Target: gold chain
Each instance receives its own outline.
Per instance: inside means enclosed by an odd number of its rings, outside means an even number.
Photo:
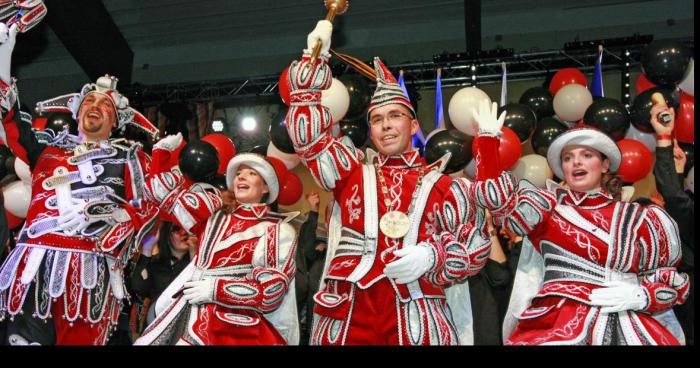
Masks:
[[[376,161],[374,164],[381,187],[382,196],[386,207],[388,212],[392,212],[394,210],[391,205],[391,201],[389,200],[388,195],[389,191],[383,173],[380,168]],[[414,193],[419,190],[420,186],[421,186],[423,177],[425,173],[425,166],[421,166],[419,172],[419,176],[417,184],[415,190],[414,188]]]

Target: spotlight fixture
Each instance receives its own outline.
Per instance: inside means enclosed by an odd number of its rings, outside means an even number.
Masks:
[[[212,122],[212,130],[215,132],[219,132],[223,131],[224,127],[223,121],[219,119],[217,119]]]
[[[252,131],[256,129],[257,127],[257,122],[255,118],[251,117],[244,117],[242,121],[242,126],[243,130],[248,131]]]

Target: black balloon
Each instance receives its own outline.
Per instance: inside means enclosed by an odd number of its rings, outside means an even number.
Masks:
[[[504,125],[514,131],[522,143],[529,139],[535,128],[537,121],[537,117],[534,111],[529,107],[525,105],[516,103],[511,103],[499,108],[498,113],[499,116],[505,109],[506,115]]]
[[[618,101],[611,98],[601,97],[590,105],[586,111],[583,119],[586,125],[596,127],[616,141],[623,139],[630,124],[630,118],[626,108]]]
[[[8,168],[8,163],[13,156],[12,152],[8,148],[4,146],[0,145],[0,179],[4,178],[6,175],[14,172],[14,168],[13,166],[11,170],[9,166]],[[12,162],[14,167],[14,161]]]
[[[683,150],[686,156],[686,163],[684,169],[684,176],[688,176],[687,175],[690,170],[694,165],[694,144],[690,144],[679,142],[678,143],[679,147]]]
[[[288,111],[288,107],[281,104],[280,109],[271,122],[269,132],[270,141],[281,151],[288,154],[295,153],[294,147],[289,136],[285,119]]]
[[[360,148],[366,144],[369,137],[369,126],[363,114],[359,118],[353,119],[342,119],[339,125],[342,135],[350,138],[355,146],[355,147]]]
[[[654,93],[659,92],[664,96],[667,105],[674,108],[677,112],[680,104],[680,95],[674,88],[668,87],[655,87],[644,91],[635,98],[630,109],[630,115],[631,123],[639,130],[646,133],[653,133],[655,132],[650,122],[650,112],[653,105],[651,97]]]
[[[519,101],[519,103],[530,107],[535,113],[538,119],[540,119],[554,115],[553,104],[553,97],[548,89],[541,87],[533,87],[524,92]]]
[[[425,158],[428,164],[432,164],[448,152],[452,154],[443,173],[449,174],[456,172],[464,168],[472,158],[472,147],[473,137],[454,129],[448,129],[436,133],[425,143]]]
[[[365,114],[369,105],[371,98],[371,90],[368,81],[363,76],[355,74],[345,74],[338,77],[337,79],[343,83],[348,91],[350,98],[349,107],[345,117],[351,120],[357,119]]]
[[[247,152],[252,153],[254,153],[259,154],[265,156],[267,155],[267,151],[268,147],[267,145],[258,145],[253,147]]]
[[[51,129],[56,135],[66,129],[68,129],[69,133],[73,135],[78,135],[78,126],[77,122],[73,119],[72,114],[64,112],[54,112],[47,115],[47,119],[45,127],[45,130]]]
[[[209,143],[202,141],[191,141],[184,146],[179,155],[179,168],[186,177],[195,182],[209,182],[216,175],[219,164],[218,156],[215,148]]]
[[[568,130],[566,126],[554,118],[546,117],[539,121],[531,139],[531,144],[534,152],[547,158],[547,152],[552,142],[560,135]]]
[[[226,179],[225,175],[216,175],[208,181],[208,183],[216,187],[220,190],[225,192],[228,188],[227,187]]]
[[[657,85],[671,85],[680,82],[686,71],[690,60],[691,54],[687,47],[679,42],[671,40],[659,40],[647,45],[642,52],[641,59],[642,71],[649,81]]]

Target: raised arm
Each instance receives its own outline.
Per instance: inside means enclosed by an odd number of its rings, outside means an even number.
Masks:
[[[31,124],[22,120],[20,116],[18,93],[15,81],[10,75],[11,57],[16,39],[17,29],[16,25],[11,26],[8,31],[4,24],[0,23],[0,68],[0,140],[3,140],[16,157],[20,159],[29,165],[30,169],[34,168],[39,156],[46,146],[45,144],[38,142],[31,128]]]
[[[146,199],[159,209],[159,218],[164,221],[176,223],[190,234],[197,234],[211,215],[217,211],[224,205],[219,190],[206,183],[192,183],[185,179],[177,167],[167,171],[163,166],[150,168],[151,174],[146,177],[145,184],[146,188],[145,193]],[[182,136],[168,136],[154,146],[153,154],[160,156],[167,155],[175,150],[182,147]],[[158,152],[162,150],[169,152]]]
[[[290,101],[290,106],[286,119],[288,132],[296,151],[304,165],[308,167],[317,184],[324,189],[329,190],[335,189],[338,182],[343,180],[360,165],[363,158],[362,152],[355,148],[350,139],[339,139],[332,136],[330,129],[333,123],[329,109],[321,105],[321,91],[330,87],[332,80],[331,70],[328,65],[330,42],[330,36],[333,26],[327,21],[320,21],[308,38],[308,48],[304,50],[301,61],[294,61],[289,68],[289,82],[291,86]],[[323,46],[318,60],[315,65],[310,65],[310,54],[314,44],[319,38],[322,42]]]
[[[493,216],[493,221],[496,226],[503,226],[522,237],[538,229],[539,225],[546,223],[556,203],[556,199],[553,193],[538,188],[526,181],[522,181],[518,185],[511,173],[500,168],[498,149],[499,145],[499,138],[505,112],[500,117],[496,118],[497,106],[495,102],[490,111],[487,102],[480,106],[479,112],[474,114],[479,126],[478,147],[475,159],[477,163],[477,177],[473,187],[477,205],[490,211]]]

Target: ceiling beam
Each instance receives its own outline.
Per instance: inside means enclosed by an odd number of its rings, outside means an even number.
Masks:
[[[45,0],[48,11],[45,20],[88,76],[90,80],[95,80],[106,73],[118,77],[121,84],[131,84],[131,78],[134,54],[126,40],[106,9],[102,1],[88,0]]]

